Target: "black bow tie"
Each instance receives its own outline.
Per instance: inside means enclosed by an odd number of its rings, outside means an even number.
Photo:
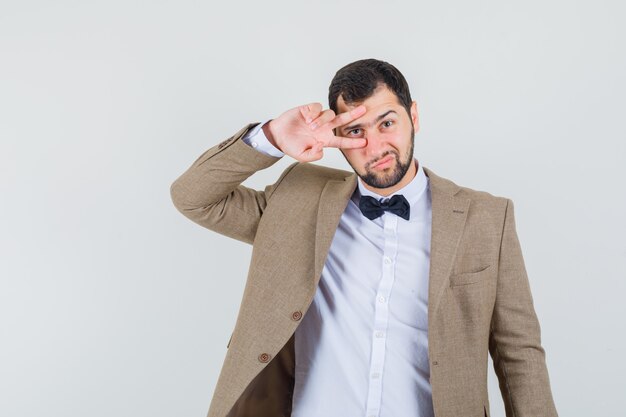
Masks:
[[[396,194],[386,201],[380,202],[372,196],[360,196],[359,207],[364,216],[371,220],[372,220],[382,215],[384,211],[389,211],[409,221],[410,213],[410,206],[404,195]]]

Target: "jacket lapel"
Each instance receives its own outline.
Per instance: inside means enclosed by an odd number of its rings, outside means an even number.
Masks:
[[[429,303],[428,307],[429,319],[434,315],[446,285],[467,216],[470,200],[456,195],[461,188],[447,179],[440,177],[429,169],[423,166],[424,172],[429,178],[432,206],[432,222],[429,285]],[[315,291],[318,284],[324,264],[341,216],[357,186],[357,176],[355,172],[341,180],[328,180],[321,194],[317,215],[314,272],[314,284],[311,290]]]
[[[344,211],[350,198],[355,190],[357,185],[357,176],[355,172],[341,180],[329,180],[326,184],[321,194],[318,210],[316,228],[314,284],[313,291],[317,287],[326,258],[340,219],[341,215]]]
[[[431,243],[428,304],[429,328],[433,322],[433,318],[448,281],[449,276],[467,217],[470,204],[470,200],[456,195],[461,188],[449,180],[438,176],[428,168],[423,167],[425,173],[429,178],[432,207],[432,220]]]

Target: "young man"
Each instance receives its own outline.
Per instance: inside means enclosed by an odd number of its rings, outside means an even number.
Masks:
[[[487,363],[491,352],[508,416],[557,416],[551,393],[537,319],[515,225],[512,200],[464,187],[437,175],[413,157],[414,135],[419,128],[416,103],[412,101],[405,78],[392,64],[368,58],[348,65],[338,70],[329,87],[329,110],[316,103],[296,107],[265,123],[250,123],[226,140],[204,152],[171,186],[172,201],[180,212],[203,227],[253,245],[251,264],[240,310],[208,414],[212,417],[276,416],[315,417],[375,416],[380,417],[431,417],[488,416]],[[286,154],[297,160],[261,192],[240,184],[256,171],[270,166]],[[339,147],[354,173],[311,163],[322,158],[324,147]]]

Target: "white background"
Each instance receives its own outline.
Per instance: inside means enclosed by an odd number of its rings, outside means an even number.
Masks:
[[[244,291],[251,247],[199,227],[179,214],[170,201],[169,185],[204,151],[230,136],[247,123],[273,117],[294,106],[319,101],[327,108],[327,88],[335,72],[348,62],[374,57],[392,63],[406,76],[418,106],[422,128],[416,135],[415,156],[426,166],[460,184],[514,200],[517,225],[542,332],[555,402],[561,416],[623,416],[625,323],[626,207],[623,182],[626,172],[624,4],[618,1],[409,1],[225,2],[171,1],[114,1],[0,2],[0,416],[116,417],[205,416]],[[260,189],[273,181],[293,160],[287,157],[243,183]],[[489,382],[492,416],[505,415],[493,370]],[[320,164],[350,169],[337,149],[328,149]]]

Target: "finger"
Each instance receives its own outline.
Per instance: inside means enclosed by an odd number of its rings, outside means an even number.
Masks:
[[[310,103],[306,105],[300,106],[299,110],[306,122],[309,123],[318,116],[322,109],[321,103],[318,102],[314,103]]]
[[[360,105],[349,111],[338,114],[335,118],[328,123],[326,127],[333,129],[337,127],[342,126],[363,115],[366,111],[365,105]]]
[[[337,136],[333,136],[325,145],[326,147],[330,147],[348,149],[360,148],[367,145],[367,139],[363,138],[352,138]]]
[[[309,124],[310,129],[314,131],[317,127],[321,126],[330,121],[334,119],[335,115],[334,111],[332,109],[328,109],[324,111],[321,114]]]
[[[301,155],[302,158],[307,161],[312,161],[320,159],[323,157],[323,152],[324,144],[321,142],[316,142],[311,148],[303,152]]]

